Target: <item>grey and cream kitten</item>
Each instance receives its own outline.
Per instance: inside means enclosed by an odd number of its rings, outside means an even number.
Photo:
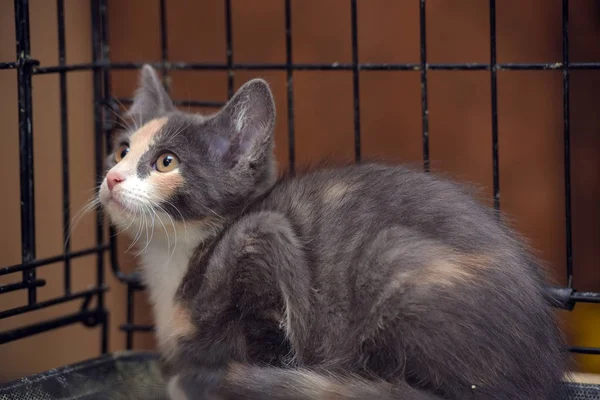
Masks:
[[[143,66],[140,86],[128,114],[137,126],[117,137],[99,193],[99,200],[114,225],[132,235],[140,245],[141,266],[154,308],[158,343],[169,376],[168,393],[172,399],[548,399],[558,398],[567,355],[562,336],[544,295],[545,277],[539,264],[515,233],[498,221],[494,211],[476,201],[461,185],[399,166],[371,163],[342,167],[325,167],[301,174],[277,179],[273,151],[275,106],[268,84],[258,79],[247,82],[217,114],[205,116],[177,111],[151,66]]]

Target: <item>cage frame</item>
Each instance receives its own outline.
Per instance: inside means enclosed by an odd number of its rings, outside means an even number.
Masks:
[[[115,277],[127,287],[126,321],[119,326],[126,336],[126,349],[133,349],[135,332],[153,332],[153,326],[136,324],[134,317],[134,294],[144,289],[137,273],[126,274],[119,265],[117,243],[114,229],[110,228],[107,237],[100,211],[96,211],[95,246],[72,252],[68,232],[70,220],[69,207],[69,176],[67,102],[67,74],[73,71],[91,71],[93,75],[93,102],[95,141],[95,176],[100,177],[103,171],[104,156],[109,144],[108,137],[116,127],[115,114],[119,112],[119,103],[130,104],[132,99],[111,96],[111,71],[139,69],[145,62],[111,62],[108,29],[108,0],[91,0],[92,59],[90,63],[66,64],[64,0],[56,0],[59,61],[57,65],[42,66],[31,49],[29,7],[29,0],[14,0],[16,43],[15,61],[0,62],[0,70],[15,69],[17,73],[18,101],[22,263],[0,267],[0,276],[21,273],[21,281],[0,286],[0,294],[21,290],[27,290],[27,304],[0,312],[0,320],[67,302],[82,301],[79,312],[0,332],[0,344],[9,342],[61,327],[78,323],[101,329],[100,354],[108,352],[108,310],[105,304],[107,255],[110,268]],[[600,66],[598,62],[571,62],[569,58],[569,0],[562,0],[562,61],[546,63],[498,63],[496,47],[496,0],[488,0],[490,51],[488,63],[429,63],[427,57],[426,0],[413,0],[419,3],[419,63],[360,63],[358,55],[358,0],[349,0],[352,56],[350,63],[294,63],[292,55],[292,0],[284,0],[285,38],[285,63],[238,63],[234,62],[231,8],[232,0],[224,0],[226,63],[193,63],[170,61],[167,39],[167,0],[157,0],[160,8],[160,37],[161,61],[148,63],[161,70],[166,89],[170,71],[180,70],[227,71],[227,94],[230,99],[234,92],[235,71],[264,70],[286,71],[289,169],[292,173],[296,165],[294,116],[294,72],[299,71],[322,71],[343,70],[352,72],[353,99],[354,161],[361,162],[360,91],[360,71],[416,71],[420,73],[423,170],[430,170],[428,98],[428,71],[489,71],[491,100],[493,206],[500,210],[500,189],[498,103],[497,75],[499,71],[550,70],[562,71],[563,103],[564,181],[565,185],[566,269],[567,287],[548,287],[549,299],[555,307],[571,310],[579,302],[600,303],[600,292],[577,292],[573,286],[573,259],[571,195],[570,71],[575,70],[598,70]],[[35,227],[35,184],[34,180],[32,86],[34,76],[56,73],[59,77],[59,88],[62,176],[64,253],[46,258],[36,258]],[[36,276],[37,269],[60,261],[64,262],[63,295],[46,301],[37,301],[37,289],[47,283]],[[71,291],[71,260],[90,255],[96,255],[96,282],[93,288],[75,292]],[[179,106],[221,107],[224,103],[219,101],[189,100],[174,102]],[[600,354],[600,348],[569,346],[571,353]]]

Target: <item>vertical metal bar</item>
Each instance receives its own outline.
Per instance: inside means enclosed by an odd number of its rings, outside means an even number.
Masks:
[[[105,62],[109,62],[108,27],[108,0],[100,0],[100,21],[101,41],[100,52],[101,61]],[[110,73],[110,68],[107,64],[102,67],[102,73],[103,89],[101,95],[101,127],[103,129],[105,125],[106,117],[106,112],[103,110],[102,105],[106,103],[106,99],[110,99],[110,90],[111,86]],[[108,312],[105,308],[104,303],[104,291],[98,299],[98,309],[105,313],[105,319],[103,322],[103,335],[108,331]],[[100,134],[97,151],[101,157],[100,172],[104,170],[104,155],[102,145],[102,139],[104,139],[104,130]],[[102,267],[98,271],[98,286],[104,286],[104,254],[102,254]],[[107,352],[108,338],[106,335],[102,340],[102,353]],[[109,140],[105,140],[105,148],[109,147]],[[102,173],[97,177],[102,180]],[[103,243],[104,237],[101,238]],[[102,221],[101,226],[103,227]]]
[[[429,161],[429,143],[428,110],[427,75],[427,69],[426,36],[426,0],[420,0],[420,56],[421,90],[422,123],[423,156],[424,170],[428,172],[430,168]]]
[[[168,73],[169,69],[168,60],[168,45],[167,32],[166,11],[166,7],[165,0],[160,0],[160,19],[161,41],[161,53],[162,67],[163,85],[167,91],[169,90],[168,79]]]
[[[92,5],[92,59],[94,64],[93,73],[94,110],[95,126],[95,175],[98,180],[102,179],[103,169],[103,112],[102,108],[103,102],[103,90],[102,85],[103,81],[104,67],[100,67],[96,64],[103,59],[103,38],[105,25],[103,22],[105,18],[106,8],[105,0],[93,0]],[[104,294],[99,292],[97,300],[97,307],[98,315],[104,315],[103,321],[99,321],[103,326],[102,330],[101,349],[101,353],[106,353],[108,345],[108,338],[104,336],[107,331],[104,326],[107,322],[106,311],[104,307]],[[100,251],[97,255],[97,286],[101,288],[104,284],[104,253]],[[104,228],[101,215],[99,210],[96,211],[96,241],[100,246],[104,241]]]
[[[128,282],[127,287],[127,299],[126,322],[128,327],[130,328],[126,330],[126,349],[130,351],[133,347],[133,332],[132,328],[134,324],[134,294],[135,292],[132,284]]]
[[[499,172],[498,132],[497,95],[497,69],[496,46],[496,4],[495,0],[489,0],[490,26],[490,42],[491,86],[491,112],[492,134],[492,152],[493,174],[493,196],[494,208],[499,211],[500,203]],[[498,212],[497,217],[501,216]]]
[[[18,97],[20,177],[21,225],[22,263],[26,265],[32,262],[35,258],[36,251],[35,234],[35,208],[33,140],[32,115],[32,61],[30,57],[30,37],[29,4],[28,0],[14,0],[16,38]],[[28,284],[28,301],[30,305],[36,303],[36,287],[33,283],[36,279],[36,272],[34,268],[24,269],[22,278],[23,282]]]
[[[285,0],[285,23],[286,45],[286,59],[287,81],[287,95],[288,117],[288,138],[289,160],[289,171],[292,175],[295,170],[295,138],[294,115],[293,81],[292,52],[292,29],[291,6],[291,0]]]
[[[359,86],[359,76],[358,53],[358,39],[357,16],[357,0],[351,0],[351,19],[352,41],[352,59],[353,81],[354,112],[354,124],[355,136],[354,140],[355,148],[355,162],[360,162],[361,158],[361,145],[360,122],[360,109]]]
[[[61,71],[59,75],[60,103],[61,139],[62,167],[62,189],[63,211],[63,239],[65,248],[64,265],[64,289],[65,295],[69,295],[71,291],[71,260],[68,254],[70,253],[71,247],[70,235],[68,234],[70,219],[70,198],[69,175],[69,158],[67,104],[66,71]],[[64,14],[64,0],[57,0],[57,15],[58,35],[59,57],[59,65],[64,66],[66,62],[65,37]]]
[[[111,225],[109,225],[109,246],[110,266],[115,276],[122,282],[124,282],[136,278],[127,275],[120,270],[118,258],[118,249],[117,230]],[[106,17],[103,17],[100,22],[102,30],[101,34],[102,48],[103,51],[102,56],[106,62],[110,62],[110,45],[108,25]],[[104,77],[104,104],[110,107],[114,104],[112,101],[107,105],[107,100],[112,99],[111,92],[110,78],[111,77],[109,68],[105,68],[106,75]],[[105,147],[107,154],[110,150],[111,144],[110,140],[105,140]],[[108,15],[108,4],[104,1],[104,16]],[[111,134],[111,129],[103,131],[106,134]],[[108,125],[112,127],[112,124]]]
[[[231,6],[231,0],[225,0],[225,13],[226,43],[226,55],[228,72],[227,81],[228,88],[227,90],[228,100],[233,96],[234,82],[234,71],[232,67],[233,63],[232,33]]]
[[[102,314],[103,316],[103,320],[101,326],[101,353],[103,354],[107,353],[108,349],[108,341],[109,323],[108,312],[104,311]]]
[[[564,121],[564,168],[565,190],[565,209],[566,229],[567,277],[569,289],[572,287],[573,271],[572,227],[571,204],[571,195],[570,134],[570,97],[569,86],[570,82],[569,75],[569,33],[568,29],[569,7],[569,0],[562,0],[562,34],[563,56],[563,93],[564,111],[563,115]]]

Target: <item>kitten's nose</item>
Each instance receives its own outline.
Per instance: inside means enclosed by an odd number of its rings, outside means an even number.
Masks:
[[[121,174],[115,171],[110,171],[107,175],[107,185],[110,191],[111,190],[119,183],[123,182],[125,179]]]

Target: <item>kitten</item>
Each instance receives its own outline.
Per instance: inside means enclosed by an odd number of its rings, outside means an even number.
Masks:
[[[550,399],[559,396],[567,355],[564,342],[544,295],[545,279],[539,264],[516,234],[497,220],[494,211],[476,202],[462,187],[429,174],[397,166],[369,163],[344,167],[327,167],[277,180],[273,153],[274,103],[268,84],[258,79],[247,82],[217,114],[205,116],[177,111],[151,66],[143,66],[139,88],[129,114],[137,127],[116,137],[105,178],[99,190],[99,200],[115,226],[132,235],[140,244],[142,273],[153,303],[159,348],[170,375],[169,397],[182,399]]]

